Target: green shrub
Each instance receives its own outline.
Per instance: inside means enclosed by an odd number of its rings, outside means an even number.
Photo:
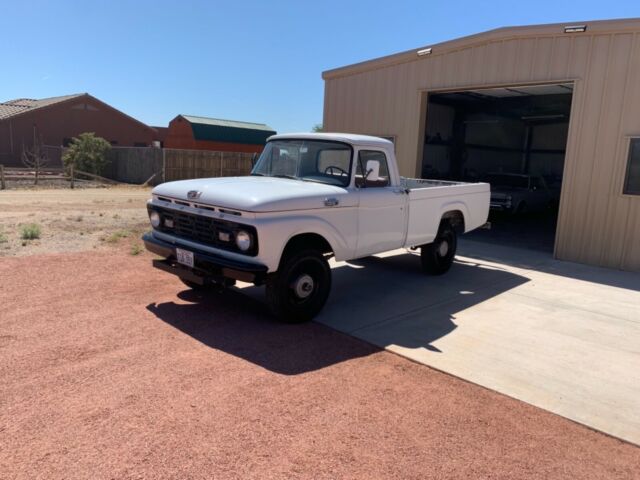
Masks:
[[[85,132],[73,138],[69,147],[62,158],[64,164],[67,168],[72,165],[79,170],[95,174],[100,174],[109,162],[107,154],[111,147],[109,142],[91,132]]]
[[[41,232],[41,227],[37,224],[34,223],[25,225],[21,229],[21,233],[20,238],[24,240],[31,240],[40,238]]]
[[[135,244],[131,246],[131,250],[130,251],[131,255],[136,256],[143,252],[143,251],[142,247],[138,244]]]
[[[5,234],[0,232],[0,244],[9,242],[8,241],[8,237]]]

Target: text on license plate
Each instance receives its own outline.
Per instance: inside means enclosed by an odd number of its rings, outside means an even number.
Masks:
[[[178,263],[185,265],[192,268],[194,267],[194,256],[193,252],[192,252],[178,248],[176,248],[176,258]]]

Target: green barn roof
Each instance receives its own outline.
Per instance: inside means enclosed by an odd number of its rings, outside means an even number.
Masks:
[[[264,145],[268,137],[277,133],[272,128],[265,124],[219,119],[186,115],[179,115],[191,124],[194,137],[197,140],[203,140],[233,143],[259,145]]]

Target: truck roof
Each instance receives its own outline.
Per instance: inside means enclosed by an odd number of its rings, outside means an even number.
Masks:
[[[300,133],[280,134],[271,136],[266,140],[295,139],[322,140],[336,141],[349,143],[355,145],[364,145],[382,147],[392,147],[393,143],[391,141],[378,137],[373,136],[347,133],[338,133],[320,132],[318,133]]]

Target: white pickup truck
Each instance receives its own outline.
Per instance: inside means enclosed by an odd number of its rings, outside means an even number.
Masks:
[[[490,187],[485,183],[466,183],[402,178],[399,174],[392,143],[382,138],[352,134],[316,133],[271,136],[249,176],[187,180],[164,183],[154,188],[148,211],[153,230],[142,237],[147,249],[164,258],[152,261],[156,267],[179,276],[188,287],[201,289],[216,285],[230,286],[237,280],[266,286],[267,301],[273,313],[284,321],[297,322],[311,319],[322,309],[330,293],[332,274],[327,260],[332,256],[338,261],[354,259],[403,247],[421,248],[421,266],[429,274],[442,274],[451,267],[456,251],[457,235],[485,225],[489,211]]]

